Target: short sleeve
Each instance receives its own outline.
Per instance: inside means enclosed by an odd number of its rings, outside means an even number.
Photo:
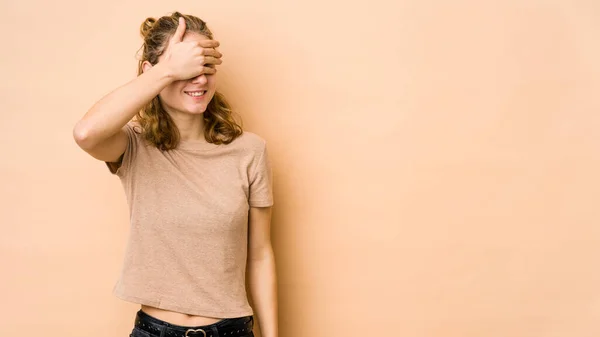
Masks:
[[[105,162],[110,172],[115,175],[120,176],[124,175],[127,170],[132,166],[135,155],[137,151],[137,137],[135,129],[136,125],[131,122],[124,126],[124,129],[127,135],[128,139],[127,146],[124,153],[121,156],[118,161],[114,162]]]
[[[253,169],[249,188],[249,205],[252,207],[269,207],[274,204],[273,195],[273,177],[270,159],[269,158],[266,143]]]

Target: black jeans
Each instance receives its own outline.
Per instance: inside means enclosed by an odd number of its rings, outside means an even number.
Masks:
[[[181,326],[168,323],[151,316],[140,310],[136,313],[134,327],[129,337],[254,337],[253,330],[253,316],[248,316],[233,318],[227,318],[209,325],[199,326]]]

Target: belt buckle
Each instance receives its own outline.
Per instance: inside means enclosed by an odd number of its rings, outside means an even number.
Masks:
[[[185,333],[185,337],[188,337],[188,333],[192,332],[194,333],[198,332],[202,332],[203,333],[203,337],[206,337],[206,332],[202,329],[188,329]]]

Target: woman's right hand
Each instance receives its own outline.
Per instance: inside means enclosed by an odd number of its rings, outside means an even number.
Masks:
[[[186,30],[185,20],[179,17],[179,24],[177,29],[173,36],[170,40],[165,52],[165,56],[163,60],[158,62],[164,62],[169,69],[171,74],[175,80],[185,80],[196,77],[202,74],[210,75],[216,73],[215,66],[222,63],[222,54],[215,49],[220,45],[219,41],[206,39],[199,42],[193,41],[182,41]]]

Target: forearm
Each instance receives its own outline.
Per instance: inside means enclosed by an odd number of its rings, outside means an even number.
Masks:
[[[256,314],[262,337],[278,337],[277,296],[276,266],[273,251],[270,245],[259,258],[250,258],[248,262],[248,272],[250,292]]]
[[[156,96],[173,80],[167,68],[159,63],[144,73],[127,83],[107,94],[94,104],[75,126],[74,132],[79,135],[79,139],[85,139],[89,144],[91,148],[93,144],[101,142],[112,136],[120,130],[128,121],[132,119],[141,108]]]

